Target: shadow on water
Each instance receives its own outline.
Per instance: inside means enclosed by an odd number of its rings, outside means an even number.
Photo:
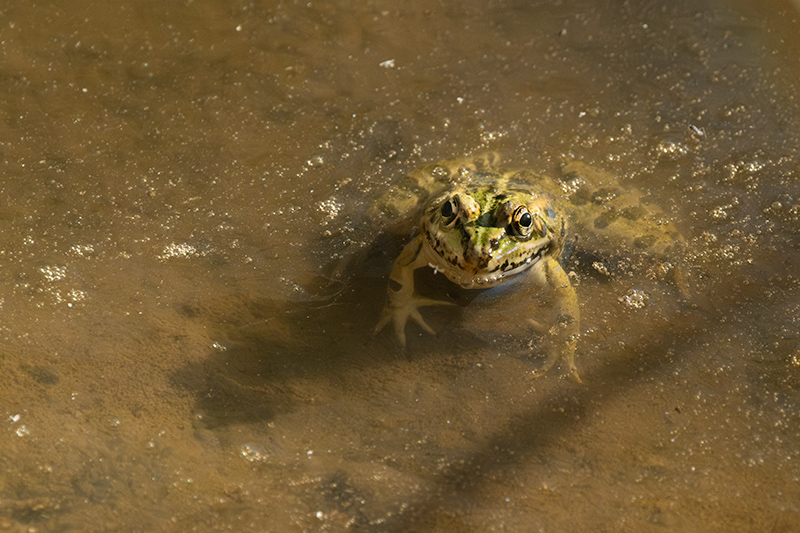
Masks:
[[[320,379],[346,388],[360,386],[348,376],[353,370],[386,365],[394,359],[385,353],[388,340],[361,333],[364,318],[376,316],[383,299],[373,295],[383,286],[378,279],[327,306],[234,298],[226,302],[194,303],[184,306],[183,313],[217,327],[227,335],[226,348],[200,364],[188,366],[174,376],[175,382],[196,395],[196,407],[208,429],[219,430],[230,425],[268,422],[282,414],[316,404],[313,384]],[[483,437],[482,449],[472,452],[448,450],[459,458],[443,469],[425,474],[428,491],[419,494],[416,501],[404,500],[406,510],[386,519],[379,526],[371,523],[355,506],[347,506],[359,531],[421,531],[442,528],[443,511],[469,507],[470,501],[480,499],[483,485],[496,482],[563,436],[575,430],[587,416],[587,409],[603,409],[601,405],[627,393],[629,383],[646,381],[687,357],[703,340],[702,325],[720,317],[697,313],[677,315],[664,330],[644,334],[640,342],[619,348],[611,360],[586,368],[583,386],[552,373],[536,382],[538,391],[515,408],[509,405],[508,423],[500,430]],[[338,470],[320,480],[322,497],[328,492],[357,491],[357,484],[349,482],[348,473]],[[459,352],[463,343],[451,344],[452,352],[445,355],[447,343],[435,342],[441,353],[429,357],[447,357]],[[336,331],[330,331],[330,324],[340,324]],[[394,357],[402,357],[400,350],[394,350]]]
[[[380,385],[361,383],[371,375],[383,379],[393,366],[405,364],[409,383],[421,379],[415,372],[435,374],[440,360],[452,377],[475,367],[474,346],[488,343],[461,326],[465,307],[447,307],[445,313],[431,308],[435,330],[445,332],[436,337],[424,337],[425,350],[412,338],[410,363],[388,335],[371,336],[369,332],[382,307],[386,278],[357,278],[343,285],[337,293],[318,300],[297,302],[234,295],[224,301],[188,301],[179,312],[204,324],[218,340],[210,356],[200,363],[188,365],[173,376],[174,383],[196,396],[196,409],[206,429],[218,432],[234,425],[267,425],[283,415],[305,409],[324,408],[333,388],[343,395],[353,394],[353,403],[365,400],[361,389],[380,389]],[[424,479],[424,488],[399,501],[389,503],[394,510],[378,525],[358,505],[342,505],[340,491],[359,493],[359,477],[339,468],[319,477],[321,499],[334,498],[358,530],[383,531],[435,530],[443,527],[442,520],[458,520],[457,511],[478,502],[486,485],[495,484],[531,458],[547,464],[552,447],[583,424],[589,410],[602,410],[604,405],[625,396],[631,387],[664,375],[667,368],[684,364],[707,338],[723,311],[703,308],[690,311],[681,308],[654,328],[638,331],[633,342],[619,344],[612,338],[585,340],[581,351],[594,355],[578,360],[586,384],[579,385],[552,372],[536,382],[529,395],[508,403],[508,398],[498,398],[505,422],[491,428],[471,427],[480,446],[434,446],[427,459],[409,457],[391,464]],[[445,393],[441,400],[455,410],[466,408]],[[389,457],[395,452],[382,436],[374,438]],[[446,461],[445,467],[433,468],[434,456]],[[404,417],[425,417],[423,412],[408,412]],[[366,406],[364,418],[376,415]],[[523,381],[518,374],[506,379]],[[353,420],[352,425],[364,424],[364,420]],[[382,431],[369,426],[365,431]]]
[[[437,474],[431,482],[439,488],[436,492],[409,505],[409,511],[385,522],[380,531],[439,531],[458,524],[457,516],[442,510],[464,508],[480,504],[487,486],[496,484],[505,477],[511,477],[520,465],[530,460],[536,460],[546,465],[558,463],[559,457],[548,458],[544,455],[555,446],[564,446],[562,440],[583,424],[591,409],[602,409],[604,405],[627,393],[632,381],[640,382],[662,373],[697,345],[696,323],[687,316],[684,321],[645,339],[639,344],[627,346],[615,355],[614,363],[595,368],[590,378],[582,385],[564,381],[548,387],[524,408],[516,412],[505,428],[490,435],[483,448]],[[592,469],[591,457],[577,461],[577,467]],[[565,452],[579,457],[578,447],[567,446]],[[534,480],[539,482],[545,488],[546,479]],[[542,499],[548,490],[542,488]]]
[[[486,291],[462,290],[426,268],[416,274],[417,289],[421,294],[455,305],[425,307],[422,313],[440,335],[430,336],[410,321],[407,327],[409,346],[407,350],[400,349],[389,326],[375,336],[372,329],[377,322],[385,300],[386,272],[401,248],[402,241],[388,237],[360,253],[336,274],[315,278],[302,288],[303,297],[297,300],[261,298],[238,294],[223,300],[185,302],[177,311],[188,319],[202,323],[215,341],[206,361],[188,365],[173,376],[174,385],[192,392],[197,398],[196,409],[208,429],[273,420],[276,416],[316,403],[315,386],[322,383],[335,388],[347,387],[353,373],[407,362],[411,367],[424,361],[430,365],[434,359],[447,359],[465,367],[475,363],[464,355],[486,346],[501,345],[501,351],[532,365],[531,371],[545,360],[544,337],[531,332],[521,336],[509,315],[530,310],[527,304],[515,297],[512,283]],[[345,281],[331,281],[338,277]]]
[[[438,489],[408,504],[407,511],[385,521],[376,531],[429,531],[462,530],[465,525],[454,510],[480,507],[485,501],[487,487],[512,477],[522,464],[532,459],[546,465],[551,462],[558,469],[559,457],[548,458],[544,455],[579,431],[594,410],[599,410],[626,397],[632,389],[644,383],[655,383],[681,368],[691,365],[702,370],[693,373],[695,378],[719,372],[717,360],[691,361],[702,347],[719,341],[718,322],[729,316],[729,310],[743,291],[741,286],[727,286],[724,294],[716,294],[717,309],[678,314],[661,330],[643,332],[638,343],[612,348],[615,353],[608,363],[594,365],[583,386],[566,381],[551,383],[514,415],[506,426],[490,435],[480,450],[436,473],[430,481]],[[800,376],[793,372],[791,352],[781,348],[781,355],[770,361],[752,361],[742,371],[747,374],[745,382],[758,384],[743,397],[745,409],[762,409],[765,403],[760,389],[778,388],[796,390],[800,384]],[[758,528],[769,526],[775,531],[793,531],[792,519],[784,517],[777,519],[766,514],[757,518],[743,511]],[[581,442],[565,449],[579,469],[593,470],[597,468],[591,456],[581,457]],[[698,518],[680,511],[672,515],[670,526],[675,527],[695,523]],[[571,501],[561,493],[565,513],[563,526],[569,522],[570,509],[587,504],[582,493],[579,501]],[[540,489],[540,500],[557,498],[547,488],[547,479],[532,479],[533,486]],[[662,509],[653,504],[648,521],[659,525]],[[708,459],[712,466],[723,472],[722,457]],[[678,404],[665,406],[680,417],[684,407]],[[753,438],[753,428],[747,425],[743,438]],[[700,418],[714,418],[716,410],[712,408]],[[705,524],[712,530],[725,524],[709,522]],[[727,427],[734,434],[739,430],[727,419]],[[517,496],[515,488],[508,492]],[[735,513],[728,518],[735,522]],[[689,498],[703,498],[692,494]]]
[[[381,239],[381,244],[359,252],[358,267],[370,277],[347,281],[351,278],[352,262],[338,262],[327,267],[322,275],[312,275],[296,286],[297,294],[286,298],[268,298],[237,294],[223,300],[187,302],[177,311],[189,319],[199,321],[210,330],[214,342],[211,356],[201,363],[188,365],[173,376],[173,383],[197,396],[197,410],[207,428],[218,428],[233,424],[269,421],[281,414],[315,403],[314,385],[320,381],[335,380],[355,369],[369,368],[405,356],[399,349],[392,349],[386,340],[365,333],[364,325],[380,313],[385,291],[385,279],[380,278],[381,269],[376,263],[385,265],[398,246],[392,239]],[[315,253],[327,255],[329,251],[314,250]]]
[[[203,362],[186,366],[172,377],[176,385],[195,394],[197,398],[196,409],[209,429],[225,427],[233,424],[266,422],[303,406],[313,406],[317,401],[315,387],[320,384],[342,390],[359,385],[351,383],[353,371],[363,372],[394,364],[412,365],[436,354],[453,357],[463,352],[476,339],[467,333],[454,340],[449,335],[429,336],[414,327],[407,351],[400,348],[389,328],[375,336],[372,330],[385,302],[386,278],[362,278],[350,282],[334,295],[311,301],[294,301],[232,296],[224,301],[188,302],[178,311],[188,318],[203,322],[217,340],[210,356]],[[426,308],[426,317],[444,331],[457,323],[472,295],[468,294],[444,309]],[[423,335],[418,342],[413,333]],[[422,344],[431,349],[418,350]]]

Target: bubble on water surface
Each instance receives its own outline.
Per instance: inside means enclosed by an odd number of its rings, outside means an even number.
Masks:
[[[193,245],[186,243],[172,243],[164,247],[162,254],[158,257],[162,259],[177,258],[186,258],[197,254],[197,250]]]
[[[688,147],[684,143],[674,140],[663,140],[655,147],[656,155],[659,156],[671,159],[677,159],[689,153]]]
[[[601,262],[596,261],[592,263],[592,267],[598,272],[602,274],[607,276],[610,275],[610,274],[606,266]]]
[[[77,244],[70,247],[69,252],[74,255],[83,256],[90,255],[94,253],[94,248],[92,244],[86,245]]]
[[[72,307],[74,303],[82,301],[86,299],[86,292],[78,289],[72,289],[65,292],[58,290],[47,291],[52,294],[57,304],[66,303],[68,307]]]
[[[332,196],[332,197],[318,203],[317,206],[318,210],[326,214],[326,219],[331,220],[335,219],[339,215],[341,211],[344,206],[345,205],[336,198]]]
[[[325,161],[323,156],[321,155],[315,155],[308,160],[307,163],[308,166],[314,168],[318,168],[324,165]]]
[[[626,295],[618,299],[619,302],[625,304],[626,307],[633,309],[639,309],[644,308],[647,304],[649,297],[645,292],[637,289],[630,289]]]
[[[248,462],[253,463],[264,461],[267,459],[268,455],[264,448],[256,444],[251,444],[243,444],[240,449],[240,454],[243,459]]]
[[[46,279],[51,282],[61,280],[65,278],[67,274],[67,268],[63,266],[44,266],[39,269]]]

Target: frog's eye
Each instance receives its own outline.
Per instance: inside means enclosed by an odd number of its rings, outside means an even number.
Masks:
[[[454,224],[458,217],[459,209],[458,198],[454,196],[445,201],[440,210],[443,227],[450,227]]]
[[[509,226],[510,233],[514,236],[524,238],[530,236],[535,224],[533,217],[525,206],[518,206],[513,212],[510,225]],[[537,224],[537,229],[540,227]]]

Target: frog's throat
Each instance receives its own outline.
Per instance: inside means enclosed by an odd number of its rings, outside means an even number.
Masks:
[[[540,262],[547,249],[549,239],[540,239],[540,241],[532,243],[529,249],[529,254],[515,262],[508,260],[501,262],[490,261],[485,265],[480,265],[475,262],[454,255],[448,258],[440,256],[426,241],[420,253],[429,267],[438,273],[442,273],[452,282],[465,289],[488,288],[496,286],[511,277],[527,270]]]

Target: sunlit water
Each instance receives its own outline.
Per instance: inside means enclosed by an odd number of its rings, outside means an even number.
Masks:
[[[783,2],[277,2],[84,2],[13,3],[0,6],[0,225],[0,417],[0,530],[255,531],[796,531],[800,522],[800,292],[798,288],[800,241],[800,112],[795,94],[800,73],[797,8]],[[583,317],[577,362],[585,383],[573,383],[556,370],[532,382],[525,375],[540,362],[524,356],[530,340],[504,325],[503,310],[476,304],[426,310],[436,338],[409,325],[409,354],[402,354],[389,333],[372,337],[392,260],[402,242],[387,242],[382,221],[370,218],[368,207],[408,171],[428,161],[496,150],[510,166],[555,174],[564,158],[585,161],[650,194],[685,235],[689,298],[648,277],[605,276],[573,262]],[[633,289],[647,296],[644,307],[619,302]]]

